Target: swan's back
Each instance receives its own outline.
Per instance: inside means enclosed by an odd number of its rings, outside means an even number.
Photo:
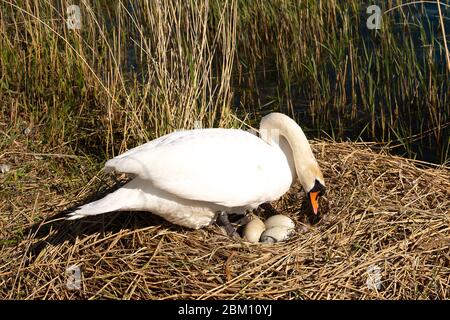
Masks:
[[[157,188],[181,198],[186,199],[210,202],[228,207],[246,207],[277,198],[286,192],[292,182],[292,177],[287,158],[281,150],[266,143],[255,135],[245,131],[234,129],[199,129],[187,131],[180,131],[169,134],[135,148],[108,161],[104,167],[122,172],[135,174],[140,178],[147,181]]]

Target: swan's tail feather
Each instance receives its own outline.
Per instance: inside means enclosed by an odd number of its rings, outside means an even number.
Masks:
[[[88,216],[96,215],[108,212],[116,211],[120,209],[113,206],[102,203],[104,199],[101,199],[101,200],[81,206],[76,210],[68,215],[67,220],[73,220],[81,218]]]
[[[66,218],[66,220],[73,220],[81,218],[88,216],[91,216],[109,212],[131,209],[128,205],[133,199],[135,195],[136,190],[130,189],[121,188],[99,200],[83,205],[73,212],[69,214]]]

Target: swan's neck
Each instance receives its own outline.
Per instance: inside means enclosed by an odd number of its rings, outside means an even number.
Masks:
[[[260,135],[262,139],[271,145],[281,147],[281,141],[283,137],[288,142],[295,167],[295,171],[297,178],[302,185],[306,192],[312,189],[317,177],[323,184],[323,178],[316,160],[313,154],[308,141],[304,133],[298,124],[290,118],[280,113],[272,113],[262,119],[260,126]]]

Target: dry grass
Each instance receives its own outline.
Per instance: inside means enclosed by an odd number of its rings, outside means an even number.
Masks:
[[[88,201],[89,195],[101,193],[114,184],[111,178],[89,166],[88,159],[53,155],[40,158],[24,152],[18,143],[0,157],[13,165],[12,172],[0,177],[5,187],[0,194],[0,231],[2,248],[0,258],[0,297],[28,299],[97,299],[101,298],[124,299],[235,299],[239,298],[264,299],[450,299],[450,173],[448,168],[426,166],[420,163],[372,151],[367,145],[316,141],[313,146],[325,176],[328,188],[326,197],[322,200],[323,217],[314,220],[302,207],[304,196],[296,188],[273,206],[295,220],[298,227],[295,237],[284,243],[272,245],[253,245],[229,239],[217,225],[195,231],[171,225],[148,213],[117,213],[94,217],[83,221],[69,222],[55,219],[66,209],[82,201]],[[66,287],[66,268],[72,265],[81,266],[82,290],[69,291]],[[380,268],[382,285],[378,290],[369,290],[366,285],[370,266]],[[21,178],[12,179],[18,170],[14,163],[31,167]],[[66,171],[68,178],[53,173],[52,165]],[[70,169],[77,165],[81,173],[70,177]]]

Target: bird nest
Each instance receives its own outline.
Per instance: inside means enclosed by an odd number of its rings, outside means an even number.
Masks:
[[[4,242],[0,259],[0,296],[4,298],[53,299],[85,299],[89,298],[136,299],[383,299],[450,299],[450,172],[448,168],[436,167],[375,151],[366,144],[315,141],[312,145],[326,181],[327,191],[321,202],[321,213],[317,216],[311,215],[305,203],[305,196],[300,187],[295,186],[280,200],[272,204],[277,211],[292,218],[296,224],[296,234],[287,241],[274,244],[252,244],[227,237],[222,229],[215,225],[197,231],[172,225],[153,215],[146,213],[114,213],[96,216],[78,221],[64,221],[61,213],[69,204],[63,200],[67,195],[60,192],[41,206],[23,204],[16,201],[10,209],[36,218],[26,220],[30,226],[22,231],[23,239],[12,245],[8,245],[9,233],[3,233]],[[100,173],[77,194],[87,202],[87,194],[97,194],[95,186],[104,186],[105,179],[112,186],[111,176]],[[44,186],[36,185],[42,194],[46,192]],[[15,222],[9,222],[10,230]]]

